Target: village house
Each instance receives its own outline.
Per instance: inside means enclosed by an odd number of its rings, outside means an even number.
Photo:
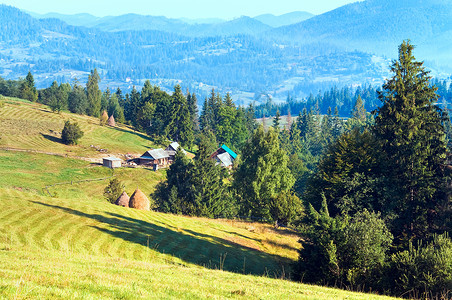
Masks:
[[[210,157],[216,161],[216,165],[220,165],[229,169],[232,169],[233,164],[235,159],[237,158],[237,154],[228,147],[224,144],[219,148],[213,153],[212,153]]]
[[[103,159],[103,166],[106,167],[113,169],[113,168],[117,168],[121,167],[122,161],[122,160],[113,156],[110,157],[104,158]]]
[[[165,150],[169,155],[170,162],[171,164],[174,160],[175,155],[177,150],[180,146],[177,142],[174,142],[170,144]],[[181,149],[185,155],[186,153],[186,151],[185,150],[181,148]]]
[[[154,170],[158,170],[160,168],[164,168],[170,165],[170,157],[169,153],[162,149],[152,149],[147,151],[138,159],[140,165],[150,165],[152,166]]]

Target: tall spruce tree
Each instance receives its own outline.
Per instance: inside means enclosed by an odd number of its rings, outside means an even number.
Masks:
[[[20,89],[20,97],[34,102],[38,99],[38,93],[36,89],[34,80],[33,76],[30,71],[29,71],[25,79],[22,83]]]
[[[174,92],[172,96],[172,106],[171,111],[170,122],[167,128],[168,135],[172,140],[180,142],[181,144],[191,148],[193,144],[194,139],[193,132],[193,125],[190,114],[186,98],[182,93],[180,85],[176,85]]]
[[[87,103],[88,103],[87,108],[87,114],[91,116],[98,117],[100,114],[102,93],[99,88],[100,76],[95,68],[88,77],[88,80],[86,85]]]
[[[396,215],[392,228],[396,238],[406,240],[423,238],[435,229],[435,221],[447,202],[445,195],[446,177],[442,166],[445,164],[446,152],[444,133],[439,109],[434,105],[437,99],[436,88],[431,86],[429,72],[425,70],[422,62],[416,61],[412,53],[414,46],[408,41],[404,41],[399,47],[399,60],[392,62],[391,71],[395,74],[383,86],[383,91],[379,93],[379,98],[383,102],[383,106],[376,110],[376,124],[374,128],[375,135],[382,145],[382,149],[386,156],[382,163],[384,175],[392,184],[388,187],[392,195],[391,199],[386,199],[386,205]]]
[[[224,179],[228,177],[228,173],[225,169],[215,165],[215,161],[210,158],[211,151],[208,140],[202,135],[198,146],[198,150],[194,162],[193,167],[190,171],[190,181],[191,185],[190,198],[190,214],[198,216],[211,217],[225,217],[235,215],[235,206],[228,192]]]

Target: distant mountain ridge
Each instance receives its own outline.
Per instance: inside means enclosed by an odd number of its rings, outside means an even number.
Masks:
[[[183,18],[181,19],[169,18],[162,16],[139,15],[131,13],[118,16],[97,17],[89,14],[79,14],[69,15],[56,13],[40,14],[29,12],[34,17],[40,19],[51,18],[55,18],[63,21],[70,25],[88,27],[110,32],[126,31],[155,30],[179,34],[192,37],[197,37],[217,35],[224,35],[249,34],[254,35],[259,34],[274,27],[292,24],[305,20],[313,16],[313,15],[307,12],[294,12],[278,16],[270,14],[261,15],[253,18],[246,16],[227,21],[219,19],[202,19],[194,20]]]
[[[328,42],[345,48],[349,50],[358,49],[362,51],[368,51],[393,56],[402,40],[409,39],[417,46],[422,55],[432,56],[441,54],[444,50],[441,49],[441,40],[451,37],[452,23],[452,1],[440,0],[367,0],[346,5],[296,24],[281,27],[273,30],[274,36],[282,36],[287,40],[296,41],[300,43],[309,43]]]
[[[310,18],[314,16],[314,15],[308,12],[302,11],[297,11],[295,12],[287,13],[282,15],[276,16],[272,14],[265,14],[254,17],[254,19],[255,19],[263,23],[276,28],[277,27],[285,26],[301,22]]]
[[[221,93],[230,92],[235,100],[240,99],[242,104],[254,101],[264,101],[270,97],[276,101],[284,101],[288,94],[295,97],[303,97],[334,85],[347,86],[364,84],[381,85],[388,74],[388,67],[392,58],[396,58],[397,46],[405,39],[410,39],[418,47],[415,52],[416,58],[426,61],[434,76],[449,77],[452,72],[452,5],[445,1],[438,0],[424,1],[418,0],[393,2],[388,0],[368,0],[347,5],[318,16],[314,16],[295,24],[275,28],[263,23],[275,18],[266,14],[255,18],[243,17],[224,22],[196,23],[189,24],[181,20],[131,14],[118,17],[99,18],[86,14],[70,16],[73,22],[84,22],[90,26],[72,26],[59,19],[53,18],[37,19],[13,7],[0,4],[0,77],[9,78],[24,77],[31,69],[40,88],[49,85],[54,80],[70,82],[76,79],[83,83],[91,69],[98,68],[101,75],[103,88],[120,86],[124,90],[130,90],[134,85],[138,87],[147,79],[169,91],[176,83],[198,94],[201,101],[212,87]],[[142,25],[142,30],[132,30]]]

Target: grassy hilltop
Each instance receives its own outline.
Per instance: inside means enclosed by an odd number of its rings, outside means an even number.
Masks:
[[[89,146],[94,144],[116,155],[130,152],[138,154],[153,145],[149,138],[126,127],[114,128],[98,126],[98,119],[65,113],[53,114],[44,106],[8,99],[0,111],[0,184],[0,298],[11,299],[57,298],[104,299],[166,298],[170,299],[227,298],[260,299],[379,299],[383,297],[301,284],[279,279],[288,277],[290,264],[297,259],[298,236],[290,230],[277,230],[268,225],[228,220],[213,220],[139,211],[110,204],[101,196],[107,180],[78,182],[87,179],[100,179],[115,176],[125,183],[129,195],[137,186],[149,196],[157,183],[165,177],[165,171],[152,172],[146,169],[118,169],[113,172],[94,163],[75,157],[98,158],[104,155]],[[60,143],[59,134],[66,119],[77,120],[85,134],[78,146],[65,146]],[[6,148],[33,150],[61,155],[4,150]],[[45,187],[57,183],[66,183],[49,188],[50,196]]]

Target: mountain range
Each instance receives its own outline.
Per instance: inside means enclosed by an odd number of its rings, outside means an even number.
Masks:
[[[90,14],[82,14],[68,15],[55,13],[39,14],[31,12],[26,12],[38,19],[44,19],[53,18],[61,20],[70,25],[88,27],[110,32],[127,31],[154,30],[184,35],[190,37],[205,37],[215,35],[229,36],[239,34],[258,34],[273,28],[297,23],[310,18],[314,15],[307,12],[294,12],[278,16],[271,14],[260,15],[253,18],[245,16],[231,20],[213,19],[177,19],[167,18],[163,16],[150,16],[135,14],[127,14],[116,16],[97,17]]]
[[[252,18],[244,16],[230,21],[215,19],[191,20],[129,14],[120,16],[99,18],[88,14],[68,15],[52,14],[44,15],[28,14],[10,6],[0,5],[0,76],[7,78],[16,78],[32,71],[40,88],[48,85],[54,80],[72,82],[75,78],[84,83],[88,73],[94,66],[100,71],[103,86],[120,87],[127,90],[134,85],[140,86],[147,79],[169,90],[178,83],[203,96],[213,87],[222,93],[231,92],[234,98],[243,102],[271,98],[285,100],[288,93],[296,97],[302,97],[334,85],[357,85],[364,84],[381,85],[387,76],[391,59],[396,58],[398,45],[405,39],[410,39],[416,47],[415,57],[424,61],[434,76],[442,78],[450,77],[452,68],[452,2],[444,0],[367,0],[346,5],[320,15],[298,12],[281,16],[263,15]]]

